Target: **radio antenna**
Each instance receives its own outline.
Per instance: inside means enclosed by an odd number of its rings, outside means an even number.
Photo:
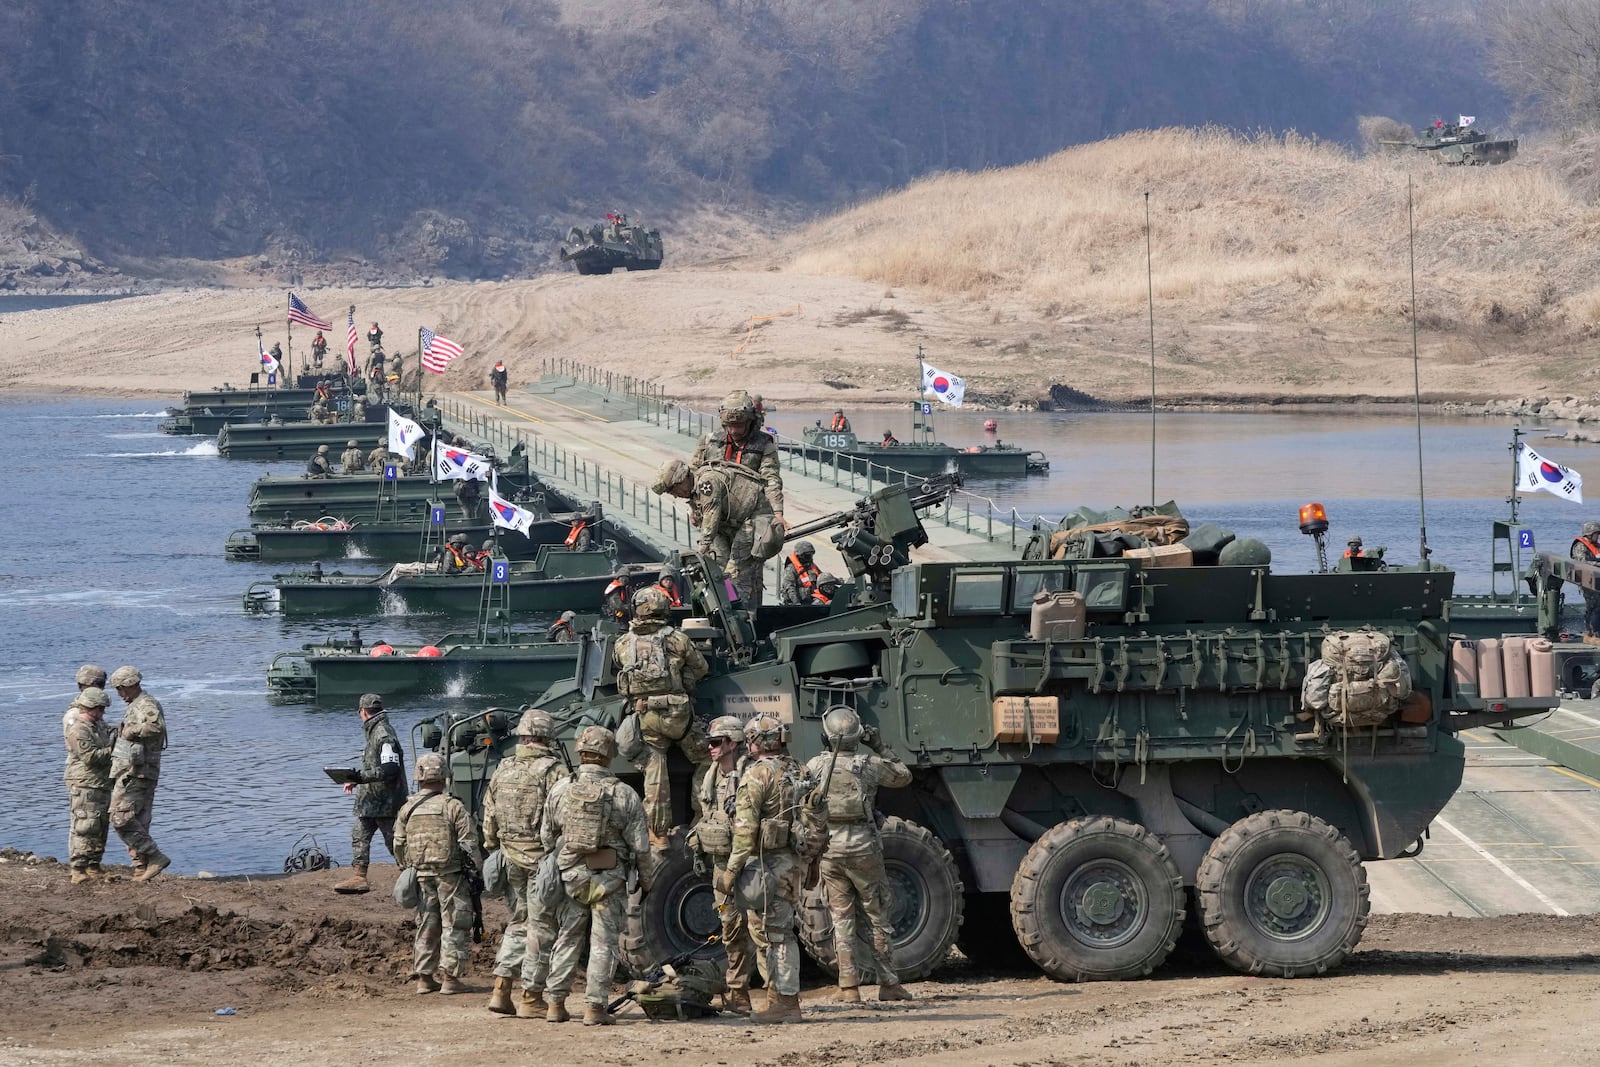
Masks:
[[[1420,393],[1420,375],[1418,329],[1418,314],[1415,263],[1414,198],[1412,177],[1408,175],[1407,194],[1411,298],[1411,321],[1414,386],[1414,404],[1417,444],[1419,496],[1419,562],[1422,570],[1430,570],[1430,551],[1428,545],[1426,527],[1423,444]]]
[[[1153,286],[1153,264],[1151,248],[1150,193],[1146,189],[1144,196],[1147,262],[1147,294],[1149,325],[1150,367],[1150,424],[1151,438],[1150,461],[1150,503],[1153,508],[1156,504],[1156,359],[1154,323]]]

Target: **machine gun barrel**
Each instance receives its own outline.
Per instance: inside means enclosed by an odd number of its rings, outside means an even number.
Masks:
[[[864,520],[873,515],[877,508],[879,493],[858,502],[850,509],[840,511],[789,527],[785,537],[785,543],[815,533],[844,526],[859,518]],[[954,490],[961,487],[963,480],[961,473],[952,471],[922,479],[915,484],[909,496],[911,506],[918,509],[935,506],[944,502]]]

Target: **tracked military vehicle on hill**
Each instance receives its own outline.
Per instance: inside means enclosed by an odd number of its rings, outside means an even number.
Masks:
[[[1430,154],[1435,162],[1445,165],[1490,165],[1508,162],[1516,156],[1519,143],[1517,139],[1498,139],[1477,128],[1464,117],[1454,124],[1438,120],[1426,128],[1412,141],[1385,141],[1384,144],[1396,148],[1410,147]]]
[[[665,256],[660,230],[650,229],[620,213],[608,211],[605,225],[597,223],[589,227],[572,227],[560,249],[560,257],[563,262],[572,262],[581,275],[609,274],[614,270],[651,270],[659,268]]]
[[[793,726],[789,749],[802,762],[823,750],[820,721],[830,707],[849,706],[914,770],[912,787],[879,793],[898,967],[904,981],[932,973],[956,943],[979,966],[1026,958],[1058,980],[1112,980],[1145,976],[1167,959],[1191,911],[1216,955],[1243,972],[1284,976],[1317,974],[1339,965],[1360,939],[1370,912],[1365,862],[1415,853],[1431,821],[1461,784],[1465,758],[1459,730],[1550,710],[1553,696],[1480,698],[1455,679],[1446,609],[1455,576],[1442,568],[1278,574],[1259,541],[1219,553],[1155,533],[1170,517],[1152,517],[1149,544],[1104,556],[1106,530],[1040,531],[1021,560],[996,562],[911,562],[909,550],[928,541],[915,512],[940,495],[897,484],[842,516],[834,540],[852,571],[852,609],[772,628],[727,599],[721,581],[702,581],[676,622],[705,651],[713,669],[693,694],[697,716],[774,714]],[[624,954],[638,968],[692,946],[720,928],[709,888],[676,838],[647,895],[631,900]],[[428,723],[422,741],[449,754],[453,791],[473,804],[502,752],[510,751],[513,711]],[[590,722],[616,727],[625,713],[610,670],[610,637],[597,635],[582,646],[576,675],[537,698],[567,737]],[[833,964],[829,912],[814,892],[803,907],[802,943],[825,967]],[[672,767],[676,817],[689,822],[689,765]],[[1351,650],[1368,649],[1364,671]]]

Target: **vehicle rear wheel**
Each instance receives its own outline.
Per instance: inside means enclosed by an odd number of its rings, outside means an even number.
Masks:
[[[1350,841],[1332,825],[1303,811],[1275,810],[1253,814],[1233,824],[1211,844],[1196,874],[1199,905],[1206,937],[1224,963],[1246,973],[1286,977],[1319,974],[1339,965],[1359,942],[1369,917],[1370,900],[1365,868]]]
[[[1181,875],[1167,848],[1144,827],[1121,819],[1101,816],[1073,820],[1052,828],[1033,844],[1015,875],[1011,896],[1011,918],[1019,943],[1038,966],[1055,979],[1077,981],[1123,980],[1147,975],[1167,958],[1181,930],[1185,912],[1185,896]]]
[[[918,824],[896,817],[888,817],[880,829],[890,893],[893,960],[902,982],[924,980],[946,961],[962,922],[964,897],[959,872],[949,852],[934,834]],[[808,954],[830,975],[838,975],[833,926],[822,884],[804,893],[800,919],[800,939]],[[857,941],[854,958],[864,983],[875,983],[869,923],[858,904],[856,911]]]
[[[641,897],[635,893],[628,901],[623,935],[620,940],[621,958],[633,975],[642,975],[665,960],[706,943],[710,935],[721,933],[721,924],[709,879],[694,874],[692,859],[681,829],[676,831],[666,851],[659,856],[651,892]],[[718,945],[706,948],[698,954],[700,958],[725,960],[725,950]]]

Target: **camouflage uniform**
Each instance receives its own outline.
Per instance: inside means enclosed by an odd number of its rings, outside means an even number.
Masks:
[[[382,474],[384,467],[391,461],[386,439],[380,439],[377,446],[368,453],[366,458],[367,468],[371,473]]]
[[[559,928],[551,958],[548,991],[552,1003],[563,1002],[571,988],[574,973],[587,941],[588,951],[585,998],[589,1006],[603,1008],[609,999],[616,955],[624,921],[626,886],[630,871],[642,861],[648,862],[649,844],[643,807],[633,790],[612,775],[605,766],[585,762],[575,776],[557,783],[545,807],[542,835],[546,850],[561,845],[558,861],[565,893],[556,911]],[[605,797],[597,838],[601,849],[615,849],[615,866],[606,870],[590,869],[591,856],[572,847],[562,836],[571,836],[581,805],[567,800],[576,788],[597,788]],[[600,733],[614,746],[609,732],[590,727]]]
[[[1572,559],[1586,563],[1600,563],[1600,522],[1588,521],[1583,524],[1580,535],[1572,542],[1569,554]],[[1591,644],[1600,643],[1600,594],[1585,588],[1582,592],[1584,604],[1584,641]]]
[[[111,771],[114,786],[110,803],[111,824],[121,838],[136,869],[157,863],[165,867],[166,859],[150,835],[154,798],[159,778],[162,753],[168,743],[163,708],[150,693],[141,691],[127,706],[114,747]],[[117,681],[125,668],[119,668],[109,679],[113,686],[123,685]]]
[[[500,849],[507,861],[509,920],[498,951],[493,974],[500,978],[520,975],[523,988],[532,994],[543,992],[550,965],[550,954],[555,938],[555,913],[540,905],[535,891],[535,872],[545,850],[541,837],[541,825],[546,802],[555,785],[568,776],[562,762],[545,742],[519,743],[512,758],[501,760],[489,784],[484,798],[483,839],[485,850]]]
[[[457,798],[441,792],[443,781],[429,782],[400,810],[395,823],[395,850],[400,866],[416,868],[418,880],[417,930],[414,943],[414,975],[425,979],[441,969],[447,976],[462,977],[469,959],[473,909],[469,878],[462,870],[464,856],[481,865],[481,855],[475,830],[465,807]],[[425,757],[419,761],[418,774],[422,774]]]
[[[612,653],[619,694],[628,698],[631,713],[617,733],[622,755],[637,766],[644,755],[645,797],[651,834],[666,835],[673,825],[667,767],[667,751],[674,742],[695,766],[697,780],[710,759],[702,728],[693,715],[691,696],[694,687],[710,670],[704,658],[688,637],[665,621],[666,596],[653,587],[642,590],[635,597],[635,617],[629,624],[629,632],[616,638]]]
[[[406,802],[407,794],[402,745],[385,711],[379,710],[364,721],[365,742],[362,759],[362,780],[354,790],[354,807],[351,840],[353,866],[364,870],[370,864],[370,847],[374,833],[380,833],[390,854],[396,857],[395,827],[396,815]]]
[[[332,468],[327,457],[328,447],[324,445],[319,447],[317,452],[307,461],[306,470],[308,477],[317,478],[326,478],[332,476]]]
[[[782,578],[780,584],[780,604],[808,604],[813,602],[812,593],[816,588],[821,572],[814,562],[814,550],[809,542],[801,542],[794,552],[785,557],[782,568]]]
[[[712,568],[720,565],[735,584],[742,599],[751,607],[760,604],[764,591],[764,558],[757,554],[755,544],[758,534],[765,538],[773,518],[766,490],[757,476],[743,468],[719,462],[700,467],[695,474],[692,502],[699,519],[701,533],[698,550]]]
[[[750,762],[742,754],[732,770],[724,773],[714,764],[703,777],[699,792],[701,817],[689,834],[689,847],[705,856],[714,870],[727,868],[733,840],[733,820],[739,783]],[[714,888],[714,900],[720,917],[722,942],[727,952],[726,982],[730,993],[748,990],[755,956],[749,923],[745,912],[723,888]],[[764,957],[761,968],[764,976],[767,970]]]
[[[364,467],[364,460],[363,455],[358,446],[353,441],[342,454],[340,462],[343,473],[348,474],[354,474],[361,473]]]
[[[794,998],[799,992],[800,953],[795,927],[804,871],[795,851],[792,831],[797,817],[799,766],[786,752],[767,752],[748,766],[737,786],[732,848],[724,869],[723,882],[753,888],[751,894],[739,893],[748,900],[752,895],[762,906],[745,910],[752,939],[761,955],[762,972],[774,994]]]
[[[829,836],[827,850],[819,865],[833,923],[839,987],[848,991],[862,982],[855,960],[857,903],[872,925],[873,967],[880,987],[898,987],[899,981],[892,964],[890,900],[880,835],[873,808],[879,787],[898,788],[911,784],[912,776],[907,766],[894,754],[855,752],[857,741],[850,740],[841,745],[841,753],[834,764],[827,791]],[[820,782],[833,758],[831,752],[816,756],[806,765],[807,776]]]
[[[64,738],[67,755],[64,777],[69,794],[71,820],[68,845],[69,864],[74,873],[99,871],[107,840],[111,786],[110,768],[116,733],[110,725],[90,717],[79,704],[74,704],[64,728]],[[92,688],[84,691],[78,699],[102,708],[109,703],[102,689]]]
[[[761,429],[754,400],[744,391],[734,391],[719,408],[724,427],[704,436],[691,457],[690,465],[696,473],[713,464],[725,464],[744,468],[756,476],[766,508],[751,512],[752,516],[768,514],[781,515],[785,507],[779,452],[774,438]],[[755,541],[764,534],[763,523],[750,524],[747,517],[746,526],[728,531],[729,547],[722,557],[743,597],[755,604],[760,602],[763,589],[761,562],[753,559]],[[741,421],[741,415],[747,419],[748,431],[742,441],[735,441],[730,435],[728,421]],[[697,477],[695,507],[701,514],[702,531],[710,530],[713,525],[705,520],[699,497],[699,483]],[[705,552],[704,536],[700,551]]]

